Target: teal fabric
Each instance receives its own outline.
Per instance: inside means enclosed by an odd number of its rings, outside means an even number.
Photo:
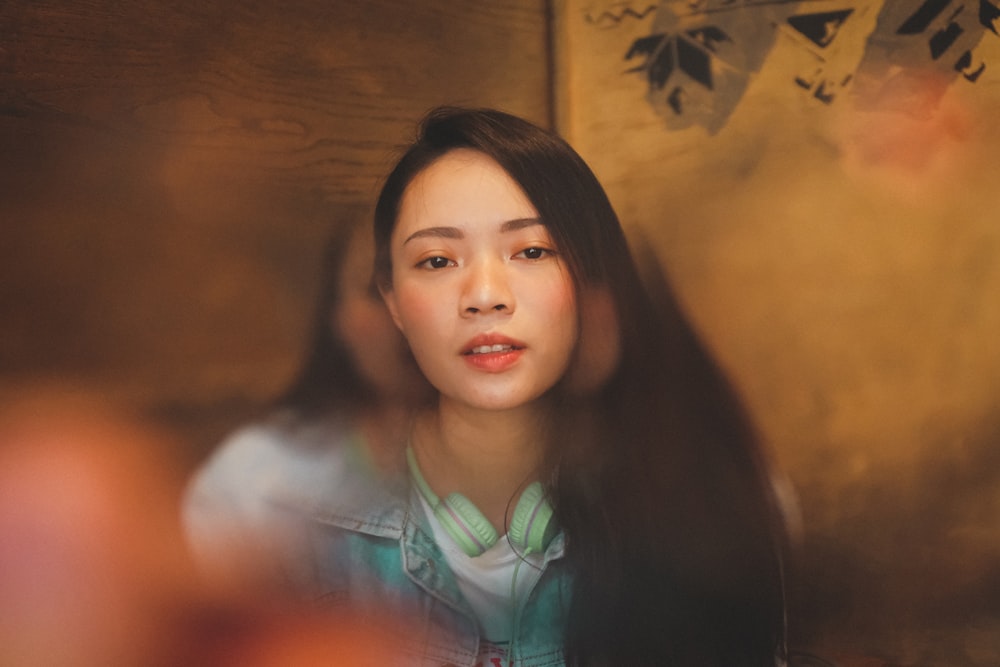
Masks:
[[[399,638],[404,651],[397,665],[477,665],[480,637],[475,618],[436,542],[402,464],[399,476],[380,475],[369,465],[360,441],[350,430],[331,423],[305,425],[278,420],[245,429],[227,441],[194,477],[184,505],[185,522],[194,550],[209,559],[214,551],[220,559],[235,552],[262,554],[270,572],[294,594],[324,606],[343,607],[377,620],[387,609],[406,618],[406,636]],[[563,665],[562,642],[571,585],[563,560],[564,538],[558,534],[546,550],[543,574],[521,607],[517,636],[511,646],[515,664],[524,667],[557,667]]]

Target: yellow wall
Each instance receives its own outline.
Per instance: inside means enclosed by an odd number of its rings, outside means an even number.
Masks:
[[[799,493],[805,525],[801,576],[794,583],[794,602],[822,625],[792,617],[800,635],[843,648],[854,643],[910,664],[995,664],[1000,662],[1000,569],[1000,398],[1000,215],[997,204],[1000,92],[1000,37],[977,25],[978,2],[957,15],[965,34],[934,62],[928,39],[947,27],[959,4],[954,4],[907,42],[892,30],[922,3],[633,3],[565,0],[559,4],[557,101],[560,126],[607,186],[622,219],[652,239],[692,318],[742,389],[767,440]],[[642,57],[625,58],[634,43],[660,31],[671,36],[719,25],[732,40],[715,44],[713,91],[676,73],[660,90],[651,89]],[[662,102],[677,84],[687,104],[710,108],[729,94],[737,99],[721,124],[686,124]],[[789,16],[851,10],[834,38],[821,47],[793,28]],[[985,68],[974,83],[951,68],[966,47]],[[813,94],[824,78],[835,95],[826,103]],[[736,95],[732,81],[742,73],[748,85]]]

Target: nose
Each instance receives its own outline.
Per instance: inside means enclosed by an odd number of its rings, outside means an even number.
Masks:
[[[465,316],[497,312],[512,313],[515,307],[515,299],[509,283],[504,261],[494,259],[484,259],[469,265],[460,304],[461,313]]]

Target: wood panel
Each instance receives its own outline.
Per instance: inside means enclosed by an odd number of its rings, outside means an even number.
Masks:
[[[443,103],[499,106],[545,124],[550,117],[546,11],[542,0],[479,3],[376,1],[356,2],[123,2],[95,1],[9,1],[0,8],[0,329],[0,372],[9,382],[49,374],[71,377],[181,413],[205,406],[252,403],[275,391],[295,365],[315,287],[318,251],[342,205],[370,202],[396,147],[409,137],[416,119],[428,108]]]

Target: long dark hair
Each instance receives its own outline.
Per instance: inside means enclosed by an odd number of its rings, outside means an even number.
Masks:
[[[574,578],[565,642],[568,665],[773,666],[781,656],[785,637],[781,563],[783,543],[779,513],[756,434],[734,391],[693,332],[657,265],[649,264],[641,277],[621,226],[604,190],[582,158],[561,138],[522,119],[496,110],[439,108],[422,121],[416,139],[386,179],[375,210],[376,277],[387,288],[391,283],[390,240],[405,189],[415,176],[441,156],[459,147],[477,150],[492,158],[516,181],[537,210],[572,273],[578,291],[594,286],[609,291],[617,313],[621,359],[603,386],[586,396],[556,389],[554,423],[547,454],[552,474],[548,490],[567,539],[566,560]]]
[[[369,403],[374,397],[374,391],[359,372],[345,343],[334,331],[331,318],[340,303],[340,273],[356,235],[363,232],[370,218],[370,209],[360,205],[346,205],[337,210],[337,218],[323,251],[319,291],[311,321],[308,344],[297,371],[289,384],[276,398],[275,407],[291,409],[303,417],[317,417],[334,410],[348,415],[353,408]]]

